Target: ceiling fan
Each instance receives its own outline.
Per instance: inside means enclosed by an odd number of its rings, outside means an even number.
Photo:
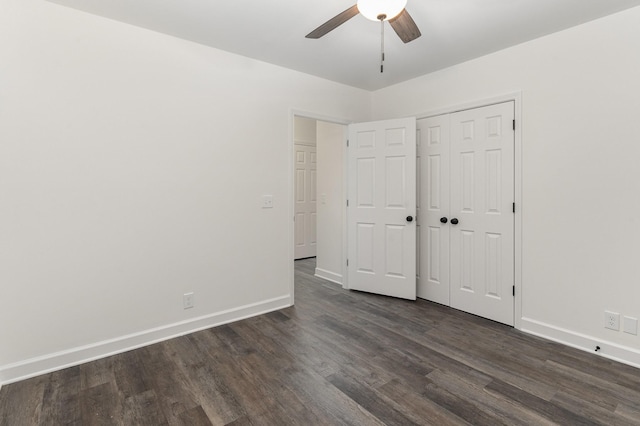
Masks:
[[[405,8],[407,0],[358,0],[356,4],[332,18],[308,34],[307,33],[306,38],[316,39],[325,35],[358,14],[359,13],[369,20],[381,22],[382,32],[384,29],[384,21],[388,21],[391,26],[403,42],[407,43],[421,36],[420,31],[414,21]]]

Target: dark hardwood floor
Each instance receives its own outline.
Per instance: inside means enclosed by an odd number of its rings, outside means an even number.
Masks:
[[[339,286],[314,277],[315,258],[296,262],[296,307],[196,333],[129,352],[2,387],[0,391],[0,424],[8,426],[33,425],[332,425],[403,425],[420,424],[443,425],[549,425],[640,425],[640,370],[518,332],[514,329],[425,301],[413,302],[343,290]]]

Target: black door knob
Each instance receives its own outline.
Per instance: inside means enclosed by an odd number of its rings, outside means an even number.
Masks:
[[[448,220],[446,217],[442,217],[441,219],[440,217],[440,222],[444,224],[446,224]]]
[[[407,216],[406,219],[407,222],[411,222],[413,221],[413,217],[411,216]]]
[[[458,219],[457,218],[453,218],[452,220],[451,218],[451,224],[455,225],[459,223]]]

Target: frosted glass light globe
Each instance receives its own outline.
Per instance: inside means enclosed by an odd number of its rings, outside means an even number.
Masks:
[[[382,14],[386,15],[385,21],[391,19],[397,16],[406,6],[407,0],[358,0],[357,5],[359,12],[368,19],[375,21],[379,21],[378,16]]]

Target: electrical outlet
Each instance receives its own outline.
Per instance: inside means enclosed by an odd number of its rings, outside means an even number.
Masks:
[[[617,331],[620,329],[620,315],[621,314],[608,311],[605,311],[605,328]]]
[[[183,296],[183,309],[189,309],[194,307],[194,294],[195,293],[191,292],[189,293],[185,293]]]

